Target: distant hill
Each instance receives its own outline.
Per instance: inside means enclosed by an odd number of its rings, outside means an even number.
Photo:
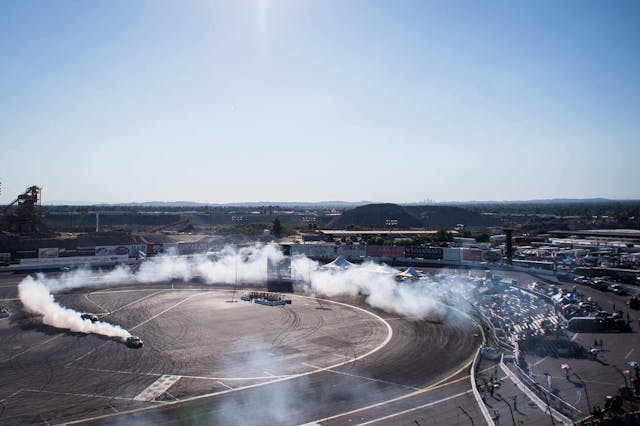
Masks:
[[[408,213],[406,209],[399,205],[395,204],[386,203],[384,204],[369,204],[344,211],[343,214],[330,221],[327,228],[343,228],[350,225],[358,227],[386,227],[386,219],[391,219],[398,220],[398,226],[406,228],[413,227],[422,227],[420,220]]]
[[[639,201],[634,199],[619,199],[597,198],[585,198],[581,199],[563,198],[554,198],[552,199],[543,199],[521,200],[493,200],[479,201],[475,200],[465,201],[449,201],[436,203],[440,205],[507,205],[530,204],[590,204],[599,203],[622,202],[626,202]]]
[[[468,226],[487,226],[500,225],[494,217],[483,215],[460,207],[448,206],[403,206],[385,203],[387,204],[371,204],[344,211],[342,215],[337,217],[327,224],[327,228],[333,228],[340,229],[350,226],[366,228],[385,228],[387,219],[397,219],[399,228],[427,228],[431,229],[452,228],[459,223]]]
[[[417,218],[421,222],[421,226],[432,229],[441,229],[452,228],[459,224],[463,224],[466,226],[482,227],[487,226],[498,226],[502,223],[493,216],[483,215],[477,212],[461,207],[453,206],[432,205],[430,206],[409,206],[405,207],[408,213]]]
[[[340,201],[299,202],[288,202],[266,201],[248,202],[226,203],[205,203],[186,201],[153,201],[141,202],[119,203],[87,202],[71,201],[54,201],[45,202],[44,205],[49,206],[94,206],[101,207],[105,206],[110,207],[157,207],[161,208],[188,207],[261,207],[276,206],[286,208],[333,208],[340,209],[349,208],[372,203],[369,201],[360,201],[356,202]]]
[[[188,201],[152,201],[121,203],[114,203],[53,200],[42,202],[47,206],[111,206],[136,207],[255,207],[278,206],[288,208],[334,208],[339,209],[356,207],[371,204],[382,204],[369,201],[341,201],[337,200],[331,201],[305,202],[299,201],[266,201],[219,203],[208,203]],[[475,207],[483,205],[490,206],[517,205],[532,204],[537,205],[562,204],[594,204],[601,203],[634,202],[640,201],[635,199],[617,199],[597,198],[581,199],[558,198],[554,199],[520,200],[492,200],[480,201],[476,200],[464,201],[448,201],[438,202],[431,200],[407,203],[400,203],[401,206],[471,206]]]

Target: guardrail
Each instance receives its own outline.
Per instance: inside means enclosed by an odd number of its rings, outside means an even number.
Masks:
[[[485,346],[486,339],[483,327],[480,324],[479,326],[482,336],[483,344],[476,352],[471,368],[470,374],[470,378],[472,389],[474,396],[487,425],[492,426],[496,426],[477,388],[476,379],[477,366],[479,362],[481,356],[482,350]]]
[[[517,364],[515,360],[511,359],[515,372],[506,365],[503,358],[501,361],[501,368],[516,384],[540,409],[546,412],[551,411],[553,417],[565,424],[572,425],[575,419],[579,417],[581,411],[566,402],[560,398],[550,393],[539,384],[531,379]]]

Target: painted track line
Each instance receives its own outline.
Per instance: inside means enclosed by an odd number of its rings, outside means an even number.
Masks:
[[[227,385],[227,384],[224,383],[219,380],[218,379],[217,383],[228,389],[233,389],[232,387]]]
[[[363,426],[375,423],[386,420],[405,414],[416,411],[421,409],[426,408],[451,400],[472,392],[472,390],[468,390],[463,392],[446,397],[439,400],[433,401],[426,404],[409,409],[398,412],[375,419],[358,424],[358,426]]]
[[[33,389],[23,389],[24,392],[42,393],[47,394],[62,395],[84,397],[96,398],[109,399],[114,399],[121,400],[132,401],[135,399],[130,398],[106,395],[88,394],[83,393],[63,392],[52,391]],[[143,401],[146,402],[155,402],[153,401]]]
[[[277,376],[273,375],[269,376],[243,377],[216,377],[208,376],[188,375],[180,374],[181,377],[189,379],[211,380],[215,381],[219,380],[232,381],[243,381],[266,380],[270,380],[274,378],[286,378],[291,376],[289,375],[285,375]],[[158,377],[162,376],[162,373],[148,372],[139,371],[139,372],[120,370],[102,369],[90,367],[72,367],[70,366],[66,368],[73,368],[82,370],[93,371],[108,373],[136,375]]]
[[[422,389],[397,383],[387,381],[373,378],[359,375],[330,369],[326,371],[336,374],[357,378],[365,380],[370,381],[401,387],[413,390],[420,390]],[[316,369],[321,368],[304,362],[302,364],[309,367]]]
[[[445,383],[459,374],[464,370],[467,369],[471,366],[473,361],[471,360],[453,373],[432,385],[422,389],[388,400],[373,404],[353,410],[310,422],[309,424],[316,424],[332,420],[360,412],[365,411],[409,398],[429,392],[456,382],[460,380],[465,380],[468,378],[468,374],[461,378],[449,383]]]
[[[335,304],[359,311],[373,317],[384,325],[387,329],[387,336],[378,346],[367,352],[355,358],[316,370],[291,375],[260,383],[248,385],[226,390],[190,397],[176,401],[162,402],[157,402],[155,406],[151,406],[135,409],[128,410],[117,414],[108,414],[64,422],[65,425],[84,423],[91,421],[108,419],[118,415],[124,415],[153,410],[158,407],[163,407],[181,404],[185,402],[194,401],[212,397],[255,388],[298,378],[325,371],[330,369],[334,369],[369,356],[385,347],[393,337],[393,330],[389,324],[377,314],[360,307],[341,302],[333,301],[326,299],[319,299],[310,296],[292,295],[292,297],[316,300],[321,300],[329,304]],[[211,290],[201,289],[206,291],[202,293],[217,291]],[[468,363],[465,368],[469,365]]]
[[[193,298],[207,293],[205,292],[201,293],[194,294],[180,301],[158,313],[152,316],[131,328],[130,329],[130,330],[134,330],[151,321],[157,318],[167,312],[177,307]]]
[[[44,341],[30,347],[25,350],[14,355],[6,359],[0,361],[0,363],[10,361],[26,353],[39,346],[44,345],[62,336],[64,334],[58,334]]]
[[[163,375],[151,384],[145,389],[133,398],[134,400],[139,401],[146,401],[148,402],[155,401],[157,397],[161,396],[163,394],[181,378],[181,376],[171,375]]]
[[[0,404],[4,403],[7,400],[18,394],[24,390],[25,389],[21,389],[17,391],[6,397],[1,400],[0,399]]]
[[[159,313],[152,316],[131,328],[128,330],[134,330],[139,327],[149,322],[163,314],[171,310],[194,297],[201,295],[206,293],[197,293],[186,298],[164,310]],[[68,368],[72,364],[78,361],[83,359],[105,345],[110,342],[107,341],[83,355],[70,362],[64,366]]]

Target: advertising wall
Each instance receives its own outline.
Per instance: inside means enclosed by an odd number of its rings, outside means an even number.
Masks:
[[[460,250],[462,249],[458,248],[443,248],[443,260],[451,262],[459,263],[461,259]]]
[[[147,251],[147,245],[145,244],[131,244],[133,245],[129,245],[129,253],[128,253],[130,257],[136,257],[140,251],[144,253],[148,252]]]
[[[307,244],[295,244],[291,246],[291,255],[304,255],[308,257],[326,259],[332,259],[336,257],[336,247],[333,245]]]
[[[198,253],[205,253],[209,250],[208,243],[204,242],[182,242],[177,245],[179,255],[193,254]]]
[[[78,265],[111,262],[117,263],[120,262],[125,262],[129,260],[128,254],[126,255],[104,256],[85,256],[69,257],[47,258],[20,259],[20,265],[26,266],[33,265],[69,265],[74,264]]]
[[[463,248],[462,251],[462,261],[464,262],[479,263],[483,261],[483,251],[479,249],[467,248]]]
[[[95,256],[115,256],[126,255],[128,256],[130,251],[129,246],[121,245],[111,245],[107,246],[95,246]]]
[[[38,258],[55,258],[59,256],[59,249],[57,248],[39,248],[38,251]]]
[[[366,246],[362,245],[341,245],[337,247],[337,255],[341,255],[346,258],[360,258],[365,257],[366,253]]]
[[[413,258],[435,260],[443,260],[443,248],[438,247],[418,246],[405,246],[405,257],[409,258]]]
[[[485,262],[494,263],[499,263],[502,259],[502,254],[501,250],[491,250],[487,251],[483,251],[483,259]]]
[[[163,244],[162,245],[162,250],[164,250],[160,253],[171,254],[177,254],[179,253],[178,248],[178,244],[176,243],[165,243]]]
[[[393,246],[371,245],[366,245],[366,257],[379,257],[396,258],[405,257],[405,248],[402,246]]]

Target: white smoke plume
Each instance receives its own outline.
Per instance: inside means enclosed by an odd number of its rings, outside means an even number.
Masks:
[[[126,339],[131,334],[118,326],[100,321],[93,323],[80,317],[81,313],[62,306],[54,300],[53,293],[76,288],[99,287],[121,284],[130,284],[148,282],[159,282],[177,279],[188,281],[195,277],[199,277],[207,283],[218,283],[229,284],[237,282],[246,282],[257,283],[265,281],[267,277],[267,263],[269,259],[276,261],[281,260],[284,256],[275,245],[257,245],[237,249],[227,246],[213,261],[203,255],[190,257],[168,256],[161,256],[142,263],[137,271],[133,271],[127,266],[119,266],[107,272],[97,272],[89,270],[79,270],[63,274],[57,278],[51,278],[39,273],[35,278],[27,277],[18,286],[20,300],[27,311],[42,315],[44,323],[55,327],[83,333],[93,333]]]
[[[238,249],[228,246],[211,258],[204,255],[187,257],[173,256],[159,256],[143,262],[135,272],[127,266],[120,266],[110,271],[104,272],[81,270],[63,274],[57,278],[50,278],[40,274],[35,278],[27,277],[19,286],[20,299],[28,311],[43,314],[43,321],[49,325],[74,331],[127,337],[128,333],[119,327],[104,323],[92,323],[87,320],[83,321],[77,312],[63,307],[54,301],[52,293],[75,288],[100,287],[127,284],[162,282],[178,279],[186,282],[196,277],[207,284],[262,283],[267,280],[267,262],[283,260],[284,256],[277,245],[256,245]],[[445,311],[436,294],[443,292],[427,279],[406,284],[395,281],[396,270],[388,266],[371,263],[356,265],[344,270],[319,270],[319,264],[305,257],[296,256],[291,263],[295,281],[303,282],[303,287],[308,293],[329,296],[347,295],[351,296],[364,295],[367,303],[373,307],[406,316],[425,317],[431,314],[440,315]]]
[[[45,284],[29,276],[24,279],[18,286],[19,296],[26,310],[30,312],[42,315],[42,319],[43,323],[54,327],[82,333],[93,333],[113,337],[118,337],[124,340],[131,334],[119,326],[100,321],[94,322],[88,319],[82,319],[80,312],[64,307],[55,301],[53,296]]]
[[[417,317],[425,317],[430,314],[439,316],[445,313],[443,305],[434,297],[433,282],[425,280],[420,282],[400,283],[394,279],[398,271],[388,266],[369,262],[359,265],[354,265],[348,268],[327,270],[319,269],[317,263],[305,257],[296,257],[291,264],[296,279],[305,283],[309,292],[330,297],[345,295],[349,296],[364,295],[366,303],[373,307],[406,316]]]

